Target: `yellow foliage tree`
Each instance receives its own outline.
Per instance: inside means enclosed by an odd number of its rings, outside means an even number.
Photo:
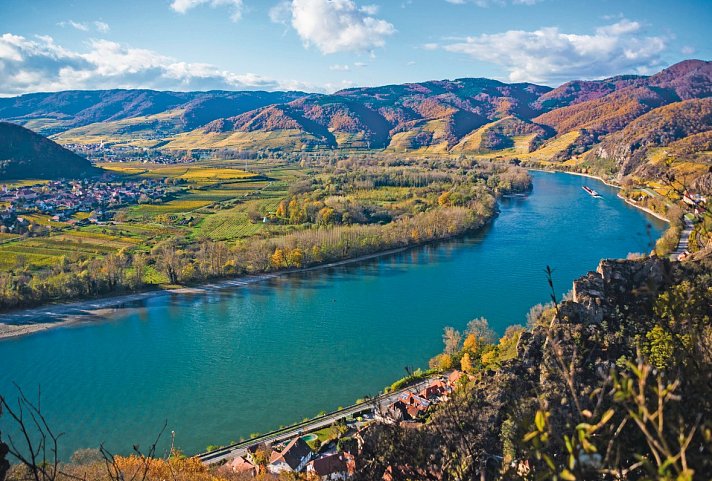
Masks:
[[[290,250],[287,256],[287,264],[291,267],[298,267],[296,268],[302,267],[303,263],[303,259],[304,255],[302,250],[299,248],[295,248]]]
[[[453,363],[452,356],[448,354],[443,353],[436,356],[430,360],[429,364],[429,368],[441,371],[447,370],[452,368]]]
[[[494,363],[497,359],[497,354],[496,350],[490,350],[490,351],[483,353],[481,357],[481,361],[483,366],[487,366]]]
[[[464,372],[469,373],[473,371],[473,367],[472,362],[470,355],[466,352],[463,356],[461,360],[461,370]]]
[[[276,268],[286,267],[286,260],[285,255],[283,249],[279,248],[275,248],[274,252],[270,258],[271,265]]]
[[[438,203],[440,206],[444,206],[449,204],[450,196],[450,192],[443,192],[438,198]]]
[[[482,345],[478,337],[474,334],[468,334],[465,339],[463,345],[464,349],[472,353],[477,353],[481,349]]]
[[[284,200],[279,203],[279,204],[276,211],[276,216],[280,218],[286,218],[287,216],[287,204]]]

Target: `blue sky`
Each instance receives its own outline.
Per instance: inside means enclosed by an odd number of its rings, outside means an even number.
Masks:
[[[0,96],[42,91],[108,88],[148,88],[178,90],[243,89],[330,91],[349,86],[367,86],[460,77],[484,77],[556,85],[575,78],[598,78],[625,73],[651,73],[685,58],[711,59],[712,0],[587,0],[113,0],[1,0],[0,5]]]

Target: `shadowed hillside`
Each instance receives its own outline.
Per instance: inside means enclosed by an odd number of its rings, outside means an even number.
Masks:
[[[88,160],[75,154],[52,141],[27,129],[11,123],[0,122],[0,179],[4,180],[13,179],[46,179],[83,177],[99,173],[101,169],[94,168]]]

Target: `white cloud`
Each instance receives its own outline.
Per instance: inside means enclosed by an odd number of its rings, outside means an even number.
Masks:
[[[98,31],[102,33],[106,33],[110,30],[110,26],[106,23],[101,21],[97,21],[93,22],[96,29]]]
[[[436,50],[439,48],[439,44],[437,43],[426,43],[422,45],[422,49],[431,51]]]
[[[270,17],[274,22],[286,24],[288,20],[306,46],[314,46],[325,54],[348,51],[366,52],[385,45],[385,39],[396,32],[395,27],[390,23],[374,16],[378,9],[373,5],[359,6],[354,0],[292,0],[282,2],[270,10]]]
[[[543,0],[446,0],[446,2],[453,4],[460,5],[468,3],[474,4],[480,7],[488,7],[493,5],[504,6],[509,4],[516,5],[533,5]]]
[[[59,26],[63,27],[70,27],[80,31],[87,32],[93,29],[101,33],[105,33],[110,30],[110,26],[106,23],[101,21],[85,22],[79,22],[71,20],[67,20],[58,23]]]
[[[0,95],[14,95],[34,92],[76,89],[131,88],[146,88],[166,90],[251,89],[275,90],[280,89],[300,89],[311,86],[292,81],[284,82],[266,78],[252,73],[237,73],[221,69],[209,64],[184,62],[147,49],[135,48],[106,40],[90,40],[85,51],[73,51],[56,44],[51,37],[41,36],[31,39],[8,33],[0,35]]]
[[[231,21],[237,21],[241,19],[244,6],[243,4],[243,0],[173,0],[170,6],[175,11],[179,13],[184,14],[191,9],[202,5],[207,4],[214,8],[224,6],[230,7],[231,11]]]
[[[593,34],[563,33],[556,27],[549,27],[531,31],[512,30],[507,32],[469,37],[442,47],[447,51],[467,54],[475,59],[489,62],[503,66],[509,73],[509,81],[556,82],[578,78],[601,78],[624,72],[646,73],[662,64],[662,54],[667,45],[667,38],[662,36],[642,36],[640,23],[624,19],[616,23],[597,28]]]
[[[345,64],[336,64],[329,66],[329,70],[336,71],[348,71],[350,70],[350,66]]]
[[[681,53],[684,55],[691,55],[695,53],[696,51],[694,47],[688,45],[681,47]]]
[[[290,1],[283,1],[271,7],[268,13],[270,19],[273,23],[277,23],[286,25],[290,22],[291,18],[291,11],[292,7]]]
[[[379,10],[379,6],[377,5],[365,5],[359,8],[359,10],[365,14],[370,15],[372,16],[377,14]]]

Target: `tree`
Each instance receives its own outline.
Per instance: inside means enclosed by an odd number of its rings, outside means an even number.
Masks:
[[[473,367],[471,359],[469,353],[466,352],[463,356],[461,360],[461,367],[462,371],[469,373],[473,371]]]
[[[436,356],[429,361],[429,365],[430,369],[441,371],[447,370],[452,368],[453,363],[452,356],[448,354],[443,353]]]
[[[318,216],[318,223],[321,225],[328,225],[334,222],[334,209],[330,207],[324,207],[319,211]]]
[[[275,213],[276,217],[281,218],[283,219],[287,217],[287,205],[286,201],[282,200],[279,204]]]
[[[118,286],[122,285],[124,280],[125,262],[125,257],[120,253],[117,254],[111,253],[104,258],[102,272],[105,274],[109,289],[113,289]]]
[[[291,267],[295,267],[300,268],[303,264],[303,259],[304,255],[301,249],[297,247],[297,248],[292,249],[288,252],[287,257],[287,264]]]
[[[182,266],[182,259],[177,249],[178,245],[176,239],[171,239],[169,240],[163,241],[156,245],[152,252],[156,259],[156,263],[160,270],[164,272],[168,278],[170,284],[178,284],[179,271],[180,273]]]
[[[144,282],[144,277],[146,269],[147,259],[146,254],[142,253],[138,253],[133,255],[132,262],[132,267],[133,269],[131,279],[133,288],[137,289],[143,286]]]
[[[280,248],[275,248],[274,253],[271,255],[270,260],[271,265],[276,268],[281,268],[286,266],[287,262],[285,257],[284,250]]]
[[[490,328],[487,319],[483,317],[474,319],[469,322],[467,326],[466,333],[475,335],[482,344],[491,344],[495,342],[497,337],[495,332]]]
[[[648,342],[647,351],[649,362],[658,369],[664,369],[668,367],[674,353],[673,335],[658,325],[648,332],[646,336]]]
[[[461,333],[453,328],[448,326],[444,328],[443,336],[444,350],[445,354],[451,355],[455,353],[459,350],[460,344],[462,337]]]

